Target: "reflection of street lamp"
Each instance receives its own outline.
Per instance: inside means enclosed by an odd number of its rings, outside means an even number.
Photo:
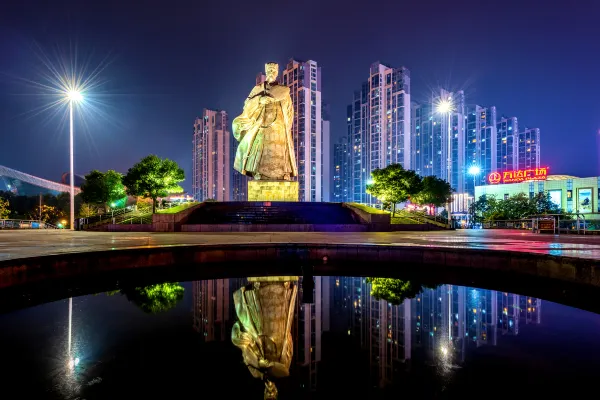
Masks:
[[[67,99],[69,103],[70,121],[70,229],[74,230],[75,211],[74,198],[75,194],[74,193],[74,137],[73,114],[73,107],[74,103],[82,101],[83,97],[81,92],[74,88],[72,88],[67,92],[65,94]]]
[[[480,167],[476,165],[473,165],[469,168],[468,173],[473,176],[474,187],[473,190],[474,198],[475,196],[475,192],[476,180],[477,176],[481,173],[481,171]]]

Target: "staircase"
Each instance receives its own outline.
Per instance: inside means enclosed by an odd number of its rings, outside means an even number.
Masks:
[[[349,209],[342,207],[342,203],[276,202],[215,202],[213,203],[205,203],[191,214],[185,225],[206,225],[229,224],[260,225],[284,224],[286,225],[295,224],[318,225],[322,224],[337,225],[351,225],[360,223]]]

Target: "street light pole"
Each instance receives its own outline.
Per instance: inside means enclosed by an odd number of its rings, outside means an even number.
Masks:
[[[74,196],[75,198],[74,191],[74,138],[73,115],[73,103],[75,99],[71,98],[69,102],[70,114],[70,230],[74,230],[75,211]]]

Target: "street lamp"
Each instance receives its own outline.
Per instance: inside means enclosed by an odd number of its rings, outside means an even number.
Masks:
[[[81,92],[76,89],[71,89],[66,92],[66,97],[69,103],[70,123],[70,230],[74,230],[75,215],[74,192],[74,135],[73,112],[74,104],[83,100],[83,96]]]
[[[447,180],[451,185],[452,183],[451,169],[452,165],[452,150],[451,152],[452,144],[451,115],[454,107],[453,106],[452,97],[449,96],[445,99],[441,99],[437,105],[436,110],[439,114],[447,115],[447,176]]]
[[[474,186],[473,191],[475,197],[475,192],[476,180],[477,176],[481,173],[481,171],[480,167],[476,165],[473,165],[469,168],[468,173],[473,176]]]

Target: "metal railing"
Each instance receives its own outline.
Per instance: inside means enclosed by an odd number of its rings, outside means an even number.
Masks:
[[[0,229],[59,229],[55,225],[45,222],[30,220],[5,219],[4,219],[0,219]]]

